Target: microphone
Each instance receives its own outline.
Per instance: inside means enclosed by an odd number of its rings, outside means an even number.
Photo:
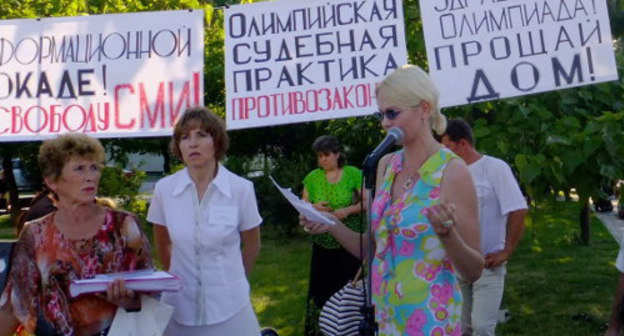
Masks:
[[[394,145],[402,141],[404,136],[403,132],[400,128],[396,127],[389,128],[389,130],[387,135],[383,141],[368,155],[364,161],[363,165],[363,169],[368,171],[374,170],[375,166],[381,157],[383,155]]]

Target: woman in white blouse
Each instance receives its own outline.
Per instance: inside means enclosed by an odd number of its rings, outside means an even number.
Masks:
[[[186,110],[175,126],[170,148],[186,165],[185,169],[160,180],[156,185],[147,218],[154,226],[154,236],[156,249],[164,269],[181,278],[183,282],[182,290],[175,293],[163,293],[162,300],[176,308],[165,333],[168,336],[221,336],[225,335],[250,336],[260,336],[260,328],[251,304],[246,276],[251,270],[260,250],[260,233],[259,226],[262,220],[258,211],[253,184],[229,171],[217,162],[224,156],[230,143],[221,119],[203,106]]]

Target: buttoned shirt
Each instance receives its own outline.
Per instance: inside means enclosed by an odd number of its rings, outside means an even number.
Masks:
[[[514,211],[528,208],[526,201],[508,164],[502,160],[484,154],[480,159],[474,162],[468,166],[475,185],[476,192],[478,199],[481,235],[481,248],[484,255],[502,250],[505,246],[507,230],[507,222],[508,214]]]
[[[147,220],[157,225],[165,225],[172,243],[170,268],[169,272],[181,278],[184,286],[178,293],[163,293],[162,300],[175,308],[173,317],[178,323],[191,326],[215,324],[226,320],[241,310],[249,301],[249,288],[242,259],[240,233],[258,226],[262,220],[259,215],[253,183],[234,174],[219,164],[217,173],[200,201],[194,184],[186,168],[161,180],[156,184],[154,194],[148,211]]]

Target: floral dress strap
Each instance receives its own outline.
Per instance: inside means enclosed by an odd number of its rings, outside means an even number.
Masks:
[[[396,176],[402,169],[403,156],[404,152],[401,150],[394,153],[389,162],[386,170],[381,188],[377,192],[377,196],[372,208],[372,223],[373,231],[376,232],[376,254],[385,254],[395,247],[393,236],[390,231],[391,229],[391,223],[386,222],[382,224],[382,219],[388,215],[387,211],[392,211],[392,199],[391,190],[393,182]],[[394,211],[401,211],[395,206]]]
[[[373,204],[372,214],[373,216],[372,224],[373,230],[377,230],[384,210],[391,200],[391,189],[395,176],[402,170],[403,150],[399,150],[393,154],[386,168],[381,187],[376,194],[375,204]]]

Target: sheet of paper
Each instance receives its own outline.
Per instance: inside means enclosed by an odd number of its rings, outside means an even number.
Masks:
[[[313,205],[303,200],[302,200],[293,193],[290,188],[284,188],[279,185],[270,175],[269,177],[273,183],[282,194],[297,211],[311,221],[327,225],[335,225],[335,223],[328,218],[315,208],[314,209]]]
[[[114,273],[98,274],[95,275],[94,279],[88,279],[80,280],[86,282],[91,281],[106,280],[111,281],[118,278],[123,278],[127,280],[136,279],[146,280],[159,279],[163,279],[174,278],[174,276],[167,272],[159,270],[156,271],[148,269],[146,270],[141,270],[125,272]]]
[[[141,312],[126,312],[123,308],[119,307],[109,331],[109,335],[124,336],[161,336],[163,333],[172,315],[174,308],[167,304],[159,301],[148,295],[141,295]]]

